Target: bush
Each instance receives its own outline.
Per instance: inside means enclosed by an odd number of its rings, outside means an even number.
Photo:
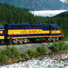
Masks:
[[[11,57],[12,55],[11,49],[8,45],[6,46],[7,50],[5,52],[7,56]]]
[[[21,57],[26,59],[30,58],[30,57],[27,52],[23,52],[25,53],[21,54]]]
[[[8,45],[7,47],[7,50],[5,52],[6,55],[12,58],[19,58],[20,56],[20,51],[19,53],[18,49],[17,49],[13,46],[11,49]]]
[[[55,42],[55,44],[54,42],[52,46],[51,44],[51,48],[53,48],[51,50],[55,52],[60,52],[58,51],[64,50],[65,44],[64,42],[60,43],[62,42]]]
[[[11,49],[13,59],[14,58],[19,58],[20,56],[20,52],[17,50],[19,49],[17,49],[13,46]]]
[[[4,55],[5,54],[0,53],[0,64],[3,64],[7,63],[8,59],[8,56]]]
[[[52,49],[50,50],[57,52],[59,52],[60,48],[59,50],[59,44],[57,43],[53,43],[53,45],[51,45]]]
[[[59,42],[60,51],[61,50],[63,50],[65,46],[65,43],[63,42]]]
[[[6,55],[5,50],[0,50],[0,54]]]
[[[65,45],[64,50],[68,50],[68,45]]]
[[[0,50],[0,63],[2,64],[3,62],[3,64],[7,62],[9,60],[7,59],[13,58],[11,59],[16,58],[20,58],[20,52],[18,51],[19,50],[14,47],[10,48],[8,45],[6,50]]]
[[[44,46],[40,46],[42,47],[38,47],[37,50],[40,54],[41,55],[46,54],[47,50]]]
[[[39,55],[38,51],[30,49],[26,52],[28,53],[30,57],[37,57]]]

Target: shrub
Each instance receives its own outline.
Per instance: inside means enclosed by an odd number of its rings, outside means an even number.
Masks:
[[[7,47],[7,50],[5,51],[6,55],[12,58],[19,58],[20,56],[20,51],[19,53],[18,49],[17,49],[13,46],[11,49],[8,45]]]
[[[7,62],[9,58],[20,58],[20,52],[18,51],[19,50],[14,47],[10,48],[8,45],[6,50],[0,50],[0,63],[2,64],[3,62],[3,64]]]
[[[11,49],[13,59],[14,58],[19,58],[20,56],[20,52],[17,50],[19,49],[17,49],[13,46]]]
[[[68,50],[68,45],[65,45],[64,50]]]
[[[0,54],[6,55],[5,50],[0,50]]]
[[[5,52],[7,56],[11,57],[12,55],[11,49],[8,45],[6,46],[7,50]]]
[[[5,54],[0,53],[0,63],[3,64],[7,63],[8,59],[8,56],[4,55]]]
[[[60,50],[63,50],[65,46],[65,43],[63,42],[61,43],[60,41],[59,44]]]
[[[51,45],[52,49],[50,50],[57,52],[59,51],[59,44],[57,43],[53,43],[53,45]]]
[[[39,55],[38,51],[30,49],[26,52],[28,53],[30,57],[37,57]]]
[[[65,45],[65,43],[64,42],[60,43],[62,42],[55,42],[55,44],[54,42],[52,46],[51,44],[52,49],[51,50],[55,52],[58,52],[64,49]]]
[[[37,50],[40,54],[41,55],[46,54],[47,50],[44,46],[40,46],[42,47],[38,47]]]
[[[21,54],[21,57],[26,59],[30,58],[30,57],[27,52],[23,52],[25,53]]]

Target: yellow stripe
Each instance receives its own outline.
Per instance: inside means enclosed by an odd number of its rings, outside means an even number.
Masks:
[[[55,30],[50,32],[52,33],[50,34],[60,34],[62,32],[59,30]]]
[[[27,34],[48,34],[49,32],[49,30],[42,31],[44,30],[40,29],[24,29],[22,30],[8,30],[8,35],[14,35]]]
[[[8,35],[14,35],[27,34],[49,34],[50,32],[49,30],[44,30],[44,31],[41,29],[24,29],[22,30],[8,30]],[[51,31],[51,34],[60,34],[62,32],[59,30],[55,30]]]
[[[0,29],[0,30],[4,30],[5,29]]]
[[[47,37],[62,37],[62,35],[58,35],[56,36],[35,36],[23,37],[11,37],[13,39],[19,39],[30,38],[36,38]],[[10,39],[10,37],[6,37],[8,38],[6,39]]]
[[[0,36],[0,39],[4,39],[4,36]]]

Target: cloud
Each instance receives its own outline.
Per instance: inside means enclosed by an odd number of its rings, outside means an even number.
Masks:
[[[50,17],[54,16],[60,13],[67,11],[68,10],[46,10],[42,11],[29,11],[36,16],[39,16],[48,17],[46,16]]]

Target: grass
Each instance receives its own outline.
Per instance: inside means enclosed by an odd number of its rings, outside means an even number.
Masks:
[[[39,54],[40,53],[36,50],[29,49],[27,52],[28,53],[30,57],[37,57]]]
[[[18,51],[19,50],[14,47],[11,48],[12,57],[15,58],[19,58],[20,56],[20,52]]]
[[[63,29],[64,37],[63,41],[64,40],[68,40],[68,29]]]
[[[68,45],[65,45],[64,50],[68,50]]]
[[[1,53],[0,54],[0,64],[6,64],[7,63],[9,59],[8,56]]]
[[[17,49],[13,46],[11,49],[8,45],[7,47],[7,50],[5,52],[6,55],[12,58],[19,58],[20,56],[20,51],[19,53],[18,49]]]
[[[38,47],[36,50],[30,49],[25,52],[21,54],[21,58],[24,58],[26,60],[33,57],[36,57],[40,55],[46,54],[47,50],[44,46],[40,46],[42,47]]]
[[[12,62],[14,59],[23,59],[28,60],[29,58],[36,57],[40,55],[46,54],[47,50],[44,46],[38,47],[36,50],[30,49],[25,52],[21,53],[18,51],[19,50],[14,47],[14,46],[10,48],[9,46],[10,45],[6,46],[6,50],[0,50],[0,64],[5,64],[6,63],[11,59]]]
[[[67,50],[68,48],[67,49],[65,48],[67,47],[68,47],[67,45],[64,44],[66,43],[62,42],[55,42],[55,44],[54,42],[52,46],[51,44],[51,48],[52,52],[58,52],[62,50],[66,50]]]
[[[27,52],[23,52],[25,53],[21,54],[21,58],[24,58],[26,60],[30,58],[30,57]]]
[[[13,59],[19,59],[20,55],[20,52],[14,47],[10,48],[9,46],[6,46],[6,50],[0,50],[0,64],[4,64],[7,63],[8,60]]]
[[[37,48],[36,50],[30,49],[25,52],[21,53],[18,51],[19,50],[14,47],[14,46],[10,48],[9,46],[6,46],[6,50],[0,50],[0,64],[5,64],[11,59],[12,62],[15,58],[16,60],[23,59],[28,60],[29,58],[36,57],[40,55],[46,55],[47,51],[47,47],[46,49],[43,44],[42,46]],[[52,46],[51,44],[51,52],[58,52],[62,50],[68,50],[68,46],[67,44],[66,46],[64,42],[54,42]],[[49,53],[50,55],[50,52]]]
[[[37,50],[40,54],[41,55],[46,54],[47,50],[44,46],[43,44],[42,46],[37,48]]]

